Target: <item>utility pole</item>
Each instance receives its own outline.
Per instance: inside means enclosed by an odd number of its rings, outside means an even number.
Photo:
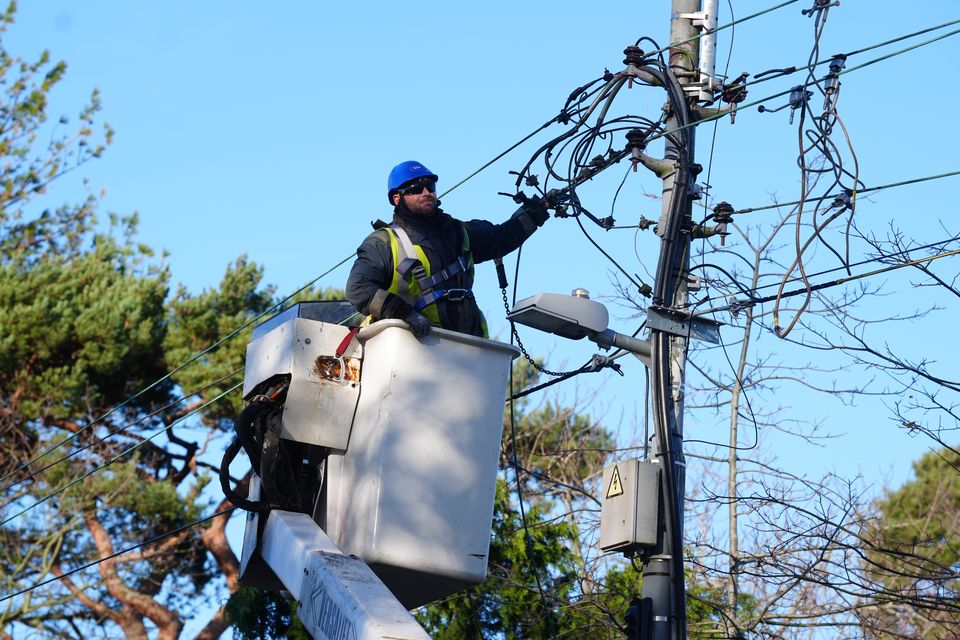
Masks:
[[[652,364],[651,390],[656,424],[661,431],[653,440],[653,460],[661,465],[659,532],[656,546],[645,559],[643,570],[641,625],[644,640],[681,640],[686,638],[685,593],[682,544],[685,485],[685,465],[682,448],[683,442],[684,376],[689,337],[651,326]],[[665,136],[665,160],[674,164],[675,170],[663,176],[662,211],[657,230],[661,238],[661,254],[656,275],[657,285],[654,306],[662,309],[665,318],[672,310],[685,309],[687,303],[692,199],[690,189],[696,175],[694,160],[694,133],[690,122],[683,123],[674,107],[665,123],[668,133],[685,127],[683,136]],[[695,83],[699,61],[699,26],[705,23],[699,0],[672,0],[670,44],[669,67],[682,87]],[[682,99],[690,103],[684,89]]]

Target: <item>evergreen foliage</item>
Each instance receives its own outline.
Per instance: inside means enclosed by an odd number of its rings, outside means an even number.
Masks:
[[[946,447],[927,453],[913,464],[914,477],[898,489],[888,491],[877,503],[877,518],[865,530],[867,570],[879,587],[864,609],[861,620],[868,637],[889,640],[902,638],[935,639],[953,637],[960,628],[960,497],[960,451]]]

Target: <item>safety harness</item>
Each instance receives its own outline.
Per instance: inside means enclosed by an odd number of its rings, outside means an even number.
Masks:
[[[414,245],[406,231],[396,223],[386,227],[389,235],[392,257],[396,267],[389,290],[410,302],[415,310],[423,314],[435,325],[440,325],[439,311],[435,304],[438,300],[445,299],[451,302],[459,302],[475,296],[470,288],[436,288],[460,273],[468,272],[473,266],[473,261],[468,233],[461,223],[462,242],[461,253],[457,259],[436,273],[431,273],[430,263],[420,245]],[[401,291],[401,282],[406,283],[406,291]]]

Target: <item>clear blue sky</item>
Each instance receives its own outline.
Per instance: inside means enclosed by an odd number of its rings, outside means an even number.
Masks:
[[[81,170],[95,189],[106,188],[103,211],[141,214],[140,239],[166,252],[174,280],[196,291],[217,285],[227,263],[243,253],[265,267],[265,279],[284,293],[293,291],[351,253],[376,217],[386,217],[385,175],[398,160],[417,158],[441,175],[441,187],[452,185],[558,112],[571,89],[622,63],[622,48],[644,35],[666,43],[669,2],[617,2],[594,8],[576,3],[445,3],[281,4],[218,2],[157,4],[47,0],[23,3],[6,40],[9,50],[30,58],[45,48],[70,65],[66,80],[53,97],[53,113],[73,114],[95,86],[103,93],[103,117],[117,130],[116,140],[103,159]],[[868,187],[957,169],[957,131],[948,114],[960,91],[947,70],[960,51],[956,36],[844,76],[840,110],[855,145],[862,177]],[[797,197],[796,129],[787,125],[787,111],[767,115],[746,108],[732,127],[726,118],[718,126],[711,178],[714,196],[744,208]],[[585,286],[596,296],[612,296],[611,267],[582,237],[571,221],[554,220],[524,248],[519,295]],[[959,17],[953,2],[942,1],[845,3],[831,11],[822,42],[823,57],[860,48]],[[801,16],[802,1],[735,27],[730,75],[805,64],[812,41],[812,19]],[[937,223],[958,184],[955,178],[880,193],[861,203],[858,220],[880,231],[891,220],[926,242],[945,236]],[[547,136],[541,135],[444,199],[446,209],[460,217],[506,218],[514,205],[496,192],[512,190],[508,171],[519,167]],[[616,206],[618,221],[658,215],[658,181],[641,173],[629,182]],[[644,236],[635,255],[632,232],[593,234],[632,271],[652,270],[656,246]],[[505,331],[492,266],[482,267],[477,289],[495,331]],[[529,337],[555,367],[582,362],[593,349]],[[641,383],[642,371],[631,365],[626,385],[611,379],[603,388],[604,400],[617,405]],[[662,96],[636,91],[636,112],[652,115]],[[758,86],[748,100],[790,88],[798,77]],[[708,165],[712,126],[698,131],[698,161]],[[737,18],[761,11],[775,2],[735,2]],[[931,36],[851,58],[850,67]],[[726,63],[731,31],[725,30],[718,43],[718,68]],[[606,189],[595,208],[606,214],[613,189]],[[343,286],[345,267],[320,284]],[[890,301],[901,300],[905,290],[894,284]],[[729,22],[729,8],[721,1],[721,24]]]
[[[9,52],[33,58],[44,48],[69,63],[68,76],[53,98],[52,113],[75,114],[94,86],[103,92],[103,116],[116,130],[116,140],[103,159],[81,170],[94,188],[106,188],[103,212],[140,213],[140,240],[166,252],[173,279],[196,292],[217,285],[227,263],[244,253],[265,268],[265,279],[288,294],[353,252],[375,218],[388,216],[384,181],[392,164],[417,158],[440,175],[442,191],[558,113],[571,89],[622,65],[622,49],[644,35],[668,43],[669,1],[609,2],[360,3],[132,2],[45,0],[23,3],[5,41]],[[952,116],[960,95],[953,69],[960,50],[956,36],[844,76],[839,109],[855,147],[861,179],[870,187],[960,169],[956,155],[960,134]],[[910,462],[927,448],[890,422],[883,401],[862,399],[853,410],[792,388],[776,398],[794,415],[826,423],[840,437],[821,449],[770,450],[800,473],[832,468],[846,474],[861,471],[874,482],[906,479]],[[760,115],[754,107],[718,124],[710,181],[714,197],[744,208],[798,197],[797,130],[787,124],[788,111]],[[595,298],[613,297],[612,268],[584,239],[572,221],[552,220],[524,248],[518,295],[587,287]],[[821,45],[822,57],[860,48],[960,17],[955,3],[947,0],[844,2],[831,12]],[[800,14],[813,0],[794,4],[720,33],[717,70],[724,68],[733,39],[730,75],[806,64],[812,42],[812,20]],[[938,221],[952,225],[959,177],[878,193],[860,202],[858,222],[881,233],[892,222],[924,243],[948,236]],[[443,199],[445,209],[459,217],[503,220],[515,206],[496,192],[512,190],[510,170],[519,168],[547,136],[543,134]],[[640,363],[624,361],[625,378],[606,373],[568,385],[561,393],[582,398],[597,392],[594,410],[631,440],[642,412]],[[932,360],[947,374],[957,356],[952,324],[941,322],[901,326],[883,336],[892,346]],[[641,172],[627,182],[614,215],[625,224],[659,215],[659,182]],[[657,247],[649,233],[634,244],[634,233],[590,231],[634,274],[654,270]],[[555,368],[581,364],[594,350],[587,345],[527,334],[528,346]],[[946,300],[936,290],[917,290],[905,274],[885,277],[888,309],[907,310]],[[476,291],[496,333],[507,335],[492,266],[481,266]],[[655,117],[663,95],[634,89],[619,108]],[[621,169],[613,181],[596,187],[596,211],[606,215]],[[788,89],[801,80],[796,76],[759,86],[747,100]],[[713,125],[698,130],[698,162],[709,164]],[[777,3],[743,0],[732,3],[738,19]],[[723,431],[692,419],[687,436],[710,439]],[[850,58],[852,67],[931,36]],[[784,350],[779,359],[798,366],[816,361],[817,355]],[[611,303],[614,328],[633,332],[627,311]],[[345,267],[319,284],[343,286]],[[730,22],[729,6],[722,0],[720,23]],[[724,328],[725,340],[736,340],[737,330]],[[769,334],[763,344],[778,348]],[[852,382],[838,372],[839,385]]]

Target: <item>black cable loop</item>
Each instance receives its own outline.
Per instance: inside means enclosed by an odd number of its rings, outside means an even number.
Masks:
[[[537,392],[583,373],[597,372],[608,367],[613,369],[622,376],[624,375],[619,365],[613,361],[611,357],[597,355],[578,369],[561,374],[560,376],[541,384],[530,387],[519,392],[508,398],[508,401],[513,401]]]

